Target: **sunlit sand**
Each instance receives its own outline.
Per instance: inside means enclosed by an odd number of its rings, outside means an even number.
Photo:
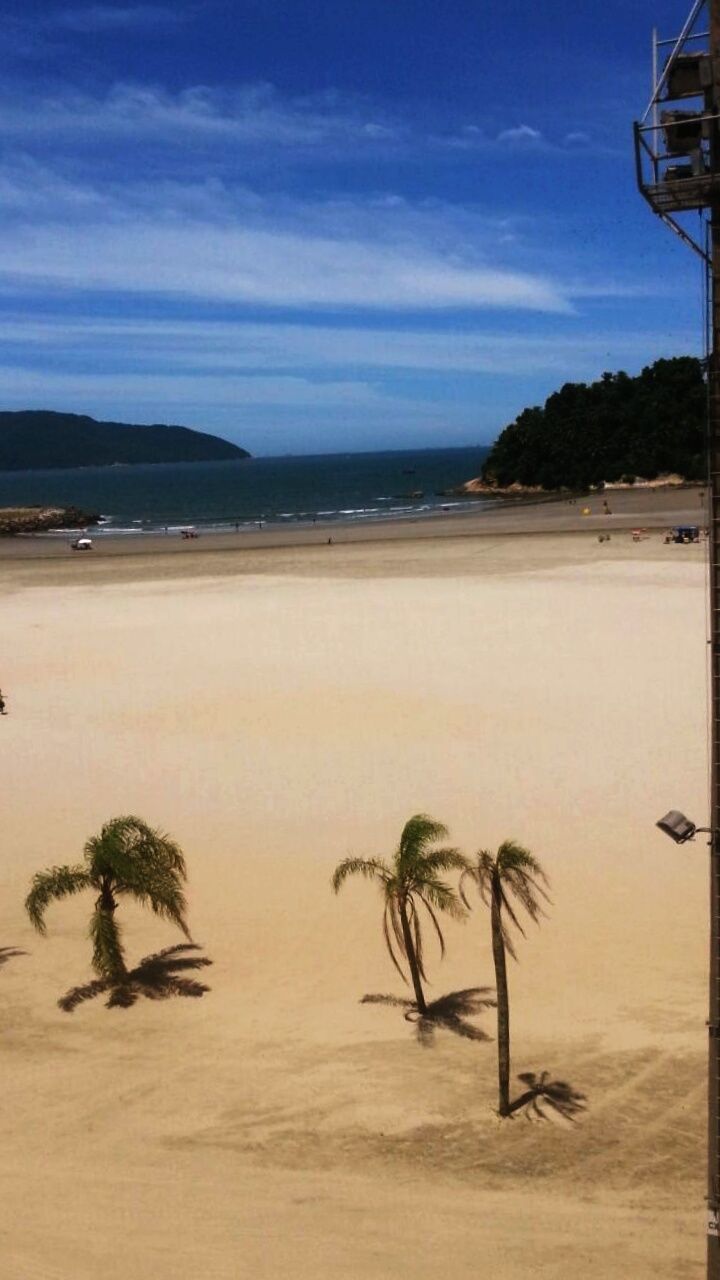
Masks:
[[[119,559],[68,568],[19,560],[4,567],[2,683],[10,714],[0,722],[3,829],[0,956],[3,1280],[235,1280],[236,1276],[386,1280],[390,1277],[573,1277],[674,1280],[703,1274],[706,850],[700,842],[679,850],[653,828],[657,817],[675,804],[700,820],[706,814],[704,548],[663,546],[658,534],[637,545],[627,532],[600,546],[595,535],[452,539],[263,552],[263,558],[147,557],[137,573]],[[334,898],[331,871],[346,854],[390,855],[405,819],[420,810],[440,819],[467,854],[514,836],[539,856],[551,879],[552,906],[539,928],[529,926],[510,974],[513,1074],[546,1071],[586,1094],[589,1109],[575,1121],[498,1121],[493,1008],[479,1006],[468,1016],[489,1038],[463,1036],[442,1020],[424,1036],[397,1005],[363,996],[409,997],[383,949],[380,896],[370,883],[352,882]],[[87,898],[67,900],[47,910],[48,938],[34,934],[21,906],[32,872],[53,863],[78,861],[85,838],[119,813],[136,813],[173,833],[188,858],[189,927],[211,964],[198,975],[209,990],[196,999],[138,997],[129,1008],[108,1008],[101,993],[64,1013],[57,999],[91,979]],[[478,906],[465,924],[447,921],[444,963],[428,937],[429,1000],[494,983],[488,913]],[[185,940],[177,931],[136,907],[121,906],[129,966]]]

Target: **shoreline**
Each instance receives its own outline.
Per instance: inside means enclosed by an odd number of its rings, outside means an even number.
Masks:
[[[329,521],[321,526],[309,524],[289,526],[267,525],[261,530],[199,531],[197,538],[184,539],[179,532],[120,533],[89,531],[94,550],[88,554],[70,552],[69,542],[77,533],[18,535],[0,539],[0,563],[21,560],[61,560],[112,556],[134,558],[174,554],[191,555],[324,546],[331,538],[334,545],[512,535],[551,535],[626,532],[638,527],[654,532],[676,524],[703,525],[707,518],[707,503],[702,485],[670,490],[646,489],[613,492],[608,499],[612,514],[603,513],[604,494],[573,500],[562,498],[523,503],[510,509],[500,505],[480,511],[439,512],[423,516],[378,519],[371,522]],[[582,515],[584,508],[589,508],[590,515]]]

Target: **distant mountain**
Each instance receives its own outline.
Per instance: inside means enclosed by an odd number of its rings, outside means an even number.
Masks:
[[[134,425],[96,420],[89,416],[50,411],[29,410],[25,411],[0,411],[0,470],[12,470],[182,462],[215,461],[250,457],[247,451],[218,437],[177,425]]]

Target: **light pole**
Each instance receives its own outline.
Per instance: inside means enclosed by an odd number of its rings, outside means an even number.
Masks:
[[[708,1089],[707,1280],[720,1280],[720,720],[720,0],[695,0],[678,39],[660,42],[653,34],[654,63],[653,94],[644,118],[635,125],[636,170],[639,188],[655,213],[705,261],[709,283],[708,386],[708,416],[706,442],[709,536],[708,540],[710,621],[710,737],[711,741],[710,828],[697,828],[677,810],[666,815],[657,825],[680,844],[702,830],[708,831],[710,850],[710,931],[708,1045]],[[701,237],[682,220],[685,214],[699,214],[704,218]],[[657,49],[671,46],[662,72],[658,68]],[[706,30],[697,30],[701,14],[707,19]],[[696,100],[686,111],[686,99]]]
[[[718,1211],[719,1170],[718,1161],[720,1146],[718,1131],[718,1061],[720,1045],[720,993],[718,983],[718,924],[717,909],[718,863],[718,829],[697,826],[680,811],[672,810],[655,824],[679,845],[694,839],[698,833],[709,834],[711,909],[710,934],[710,1004],[708,1024],[709,1038],[708,1121],[708,1172],[707,1275],[710,1280],[716,1280],[720,1273],[720,1241]]]

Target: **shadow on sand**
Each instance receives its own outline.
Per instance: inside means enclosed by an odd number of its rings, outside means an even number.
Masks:
[[[195,979],[177,975],[211,965],[212,961],[206,957],[187,954],[201,949],[194,943],[183,943],[166,948],[145,958],[118,983],[102,979],[96,979],[84,985],[71,988],[58,1002],[59,1007],[66,1012],[72,1012],[78,1005],[99,995],[109,993],[106,1007],[130,1008],[142,996],[152,1000],[166,999],[173,996],[200,997],[210,990],[207,985]]]
[[[0,947],[0,967],[7,963],[11,959],[18,956],[24,956],[28,954],[26,951],[15,947]]]
[[[481,1028],[474,1025],[468,1019],[496,1006],[493,989],[489,987],[476,987],[446,994],[428,1003],[426,1013],[420,1015],[415,1001],[390,995],[370,994],[363,997],[360,1003],[385,1004],[403,1009],[405,1019],[414,1024],[418,1041],[425,1047],[432,1047],[436,1029],[442,1028],[464,1038],[476,1041],[488,1041],[492,1038]]]
[[[567,1082],[552,1079],[547,1071],[536,1074],[535,1072],[521,1073],[518,1078],[526,1087],[525,1091],[510,1104],[509,1116],[522,1111],[528,1119],[549,1120],[553,1115],[574,1123],[577,1117],[587,1109],[587,1098]]]

